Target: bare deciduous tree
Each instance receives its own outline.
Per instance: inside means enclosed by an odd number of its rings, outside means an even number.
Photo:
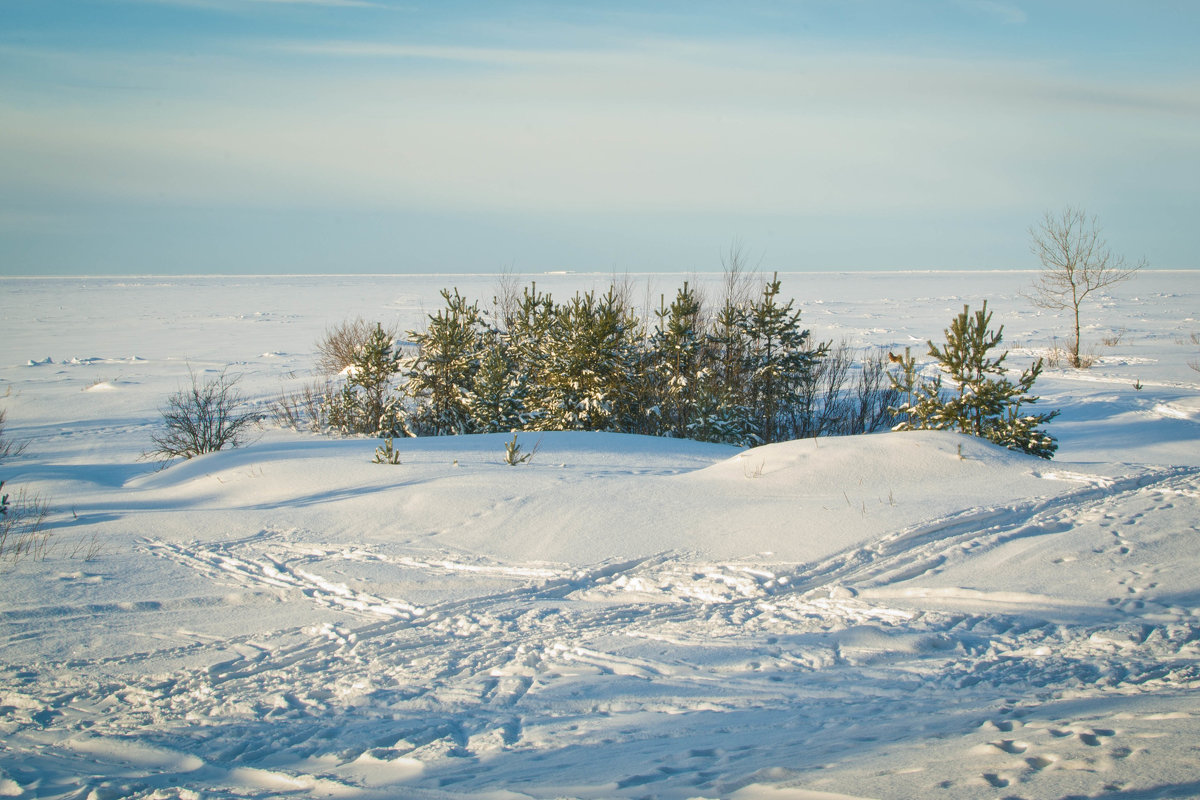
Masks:
[[[1092,292],[1129,279],[1148,262],[1143,258],[1131,267],[1122,256],[1114,254],[1103,237],[1095,216],[1088,216],[1082,209],[1067,207],[1059,213],[1045,212],[1040,222],[1030,228],[1033,252],[1044,266],[1042,272],[1026,297],[1039,307],[1051,310],[1066,310],[1073,313],[1073,334],[1068,344],[1071,363],[1076,369],[1081,367],[1080,307]]]

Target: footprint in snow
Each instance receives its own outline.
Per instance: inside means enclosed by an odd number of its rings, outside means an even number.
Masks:
[[[1004,788],[1010,785],[1010,779],[997,773],[986,773],[981,776],[988,784],[994,788]]]

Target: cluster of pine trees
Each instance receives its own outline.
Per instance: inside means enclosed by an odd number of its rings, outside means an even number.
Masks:
[[[857,358],[848,346],[813,341],[792,300],[783,301],[777,274],[757,294],[731,291],[712,307],[686,282],[668,305],[665,296],[647,321],[639,319],[625,293],[612,286],[605,294],[579,293],[561,302],[531,285],[496,302],[489,314],[457,291],[443,290],[444,307],[428,317],[426,330],[409,332],[411,346],[402,353],[389,333],[377,324],[351,351],[343,385],[327,389],[312,406],[323,428],[378,437],[559,430],[605,431],[677,437],[747,446],[821,435],[865,433],[885,427],[958,430],[1048,458],[1056,448],[1053,438],[1036,428],[1055,415],[1024,413],[1021,406],[1037,401],[1029,392],[1042,366],[1039,361],[1014,384],[1005,377],[1004,356],[990,356],[1003,332],[989,330],[991,313],[964,311],[946,331],[946,345],[928,344],[940,370],[935,380],[923,378],[910,353],[898,359],[899,369],[889,370],[889,355],[881,350]]]
[[[857,366],[848,347],[814,342],[792,300],[783,301],[777,274],[756,295],[730,292],[712,309],[692,286],[685,282],[669,304],[664,297],[648,322],[638,317],[626,293],[613,286],[605,293],[579,293],[562,302],[532,285],[496,304],[491,314],[456,291],[443,290],[444,307],[428,317],[425,331],[409,331],[412,355],[405,357],[378,325],[351,357],[344,386],[326,394],[322,411],[328,426],[346,433],[413,436],[516,431],[581,430],[622,432],[751,445],[832,433],[859,433],[877,429],[889,422],[888,408],[893,397],[882,351]]]

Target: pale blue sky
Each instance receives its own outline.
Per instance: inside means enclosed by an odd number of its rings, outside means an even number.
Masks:
[[[1114,248],[1163,268],[1197,268],[1200,160],[1200,2],[970,0],[750,0],[743,2],[424,2],[420,0],[0,0],[0,274],[541,271],[682,271],[720,268],[720,255],[734,240],[767,269],[1032,268],[1028,230],[1042,212],[1073,203],[1097,214]]]

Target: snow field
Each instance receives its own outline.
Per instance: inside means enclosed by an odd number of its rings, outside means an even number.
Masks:
[[[366,279],[162,280],[138,287],[63,281],[6,281],[1,366],[12,433],[33,442],[0,476],[51,497],[59,549],[45,562],[23,562],[0,574],[0,794],[17,797],[812,798],[1199,797],[1200,590],[1196,581],[1200,470],[1196,447],[1200,381],[1178,339],[1197,296],[1189,278],[1141,276],[1148,299],[1121,297],[1095,313],[1099,323],[1128,329],[1112,358],[1083,375],[1051,370],[1039,385],[1063,446],[1054,462],[1021,456],[951,434],[917,433],[792,442],[742,452],[724,446],[601,434],[545,434],[532,464],[504,466],[503,435],[400,441],[401,465],[372,465],[373,440],[333,440],[269,429],[253,445],[157,470],[139,460],[160,403],[188,370],[236,365],[253,400],[305,376],[310,345],[326,324],[363,309]],[[987,296],[1010,344],[1040,340],[1051,322],[1011,301],[1012,274],[904,275],[854,283],[821,276],[791,285],[811,326],[895,349],[908,337],[935,337],[963,303]],[[422,296],[433,306],[440,280],[387,279],[381,308],[412,318]],[[66,544],[90,536],[104,542],[98,559],[70,558]]]

